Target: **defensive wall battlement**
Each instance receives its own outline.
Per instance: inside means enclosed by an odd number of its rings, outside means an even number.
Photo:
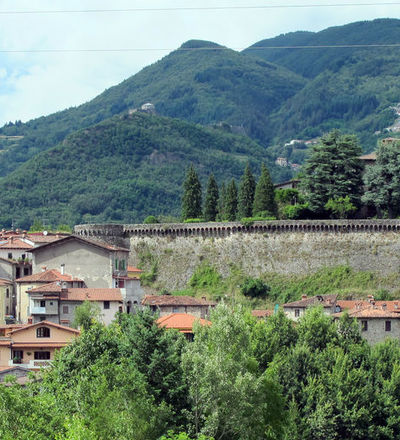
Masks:
[[[129,264],[151,271],[157,266],[157,285],[159,289],[164,287],[170,290],[184,288],[198,266],[205,263],[212,265],[223,275],[228,275],[232,267],[240,267],[244,274],[257,277],[264,273],[299,274],[311,273],[328,266],[348,265],[357,271],[371,271],[384,275],[400,277],[400,220],[317,220],[315,221],[279,221],[257,222],[247,225],[238,222],[222,223],[208,223],[133,225],[99,225],[95,224],[79,225],[75,227],[75,234],[91,239],[104,241],[131,249]]]
[[[246,225],[239,222],[229,222],[162,224],[129,224],[125,225],[119,224],[91,224],[77,225],[74,230],[75,234],[88,238],[95,237],[106,239],[111,237],[128,238],[136,236],[180,236],[184,237],[189,236],[222,237],[237,233],[269,233],[302,232],[328,232],[337,233],[360,232],[386,232],[391,231],[400,232],[400,220],[305,220],[301,221],[256,221],[249,225]]]

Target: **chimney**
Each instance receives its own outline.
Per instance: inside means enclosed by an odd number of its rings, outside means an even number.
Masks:
[[[41,268],[43,273],[44,272],[47,270],[47,266],[42,266]]]
[[[307,299],[307,295],[303,294],[301,297],[301,300],[306,300]]]
[[[200,297],[203,298],[201,299],[205,301],[208,299],[204,296]]]
[[[387,304],[385,303],[383,304],[382,305],[382,309],[385,310],[387,309]]]
[[[374,296],[372,295],[368,295],[368,297],[367,297],[369,302],[372,303],[374,302]]]
[[[63,276],[65,273],[65,264],[63,264],[65,263],[61,264],[60,268],[62,269],[60,271]]]

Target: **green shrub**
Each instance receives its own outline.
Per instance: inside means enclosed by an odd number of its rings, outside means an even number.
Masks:
[[[154,216],[152,215],[147,216],[143,221],[143,224],[154,224],[159,223],[158,219]]]
[[[198,266],[189,281],[189,286],[195,288],[205,288],[214,287],[219,285],[221,281],[221,276],[215,268],[207,263],[204,263]]]
[[[184,220],[184,223],[200,223],[204,222],[204,219],[196,218],[189,218]]]
[[[261,279],[248,277],[245,280],[240,289],[242,294],[245,296],[249,296],[254,298],[265,297],[268,293],[270,289],[269,286],[264,283]]]
[[[282,210],[282,216],[284,219],[288,219],[292,220],[308,218],[309,216],[309,210],[308,203],[304,203],[306,204],[288,205],[284,206]]]

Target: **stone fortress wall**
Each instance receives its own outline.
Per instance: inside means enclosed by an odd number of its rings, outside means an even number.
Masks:
[[[91,239],[103,240],[116,245],[129,247],[131,251],[130,264],[135,265],[144,264],[148,266],[157,264],[157,280],[160,286],[169,289],[183,288],[198,265],[205,261],[214,266],[221,274],[227,275],[233,265],[240,267],[249,275],[256,276],[266,272],[293,274],[301,274],[312,273],[322,267],[346,264],[357,270],[369,270],[385,275],[400,273],[400,220],[317,220],[313,221],[279,221],[255,222],[250,225],[244,225],[239,222],[218,223],[165,224],[143,225],[101,225],[91,224],[75,226],[75,234]]]

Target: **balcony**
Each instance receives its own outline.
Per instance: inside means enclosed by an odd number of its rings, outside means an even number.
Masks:
[[[45,315],[46,313],[46,307],[33,307],[31,311],[31,314],[36,314]]]

